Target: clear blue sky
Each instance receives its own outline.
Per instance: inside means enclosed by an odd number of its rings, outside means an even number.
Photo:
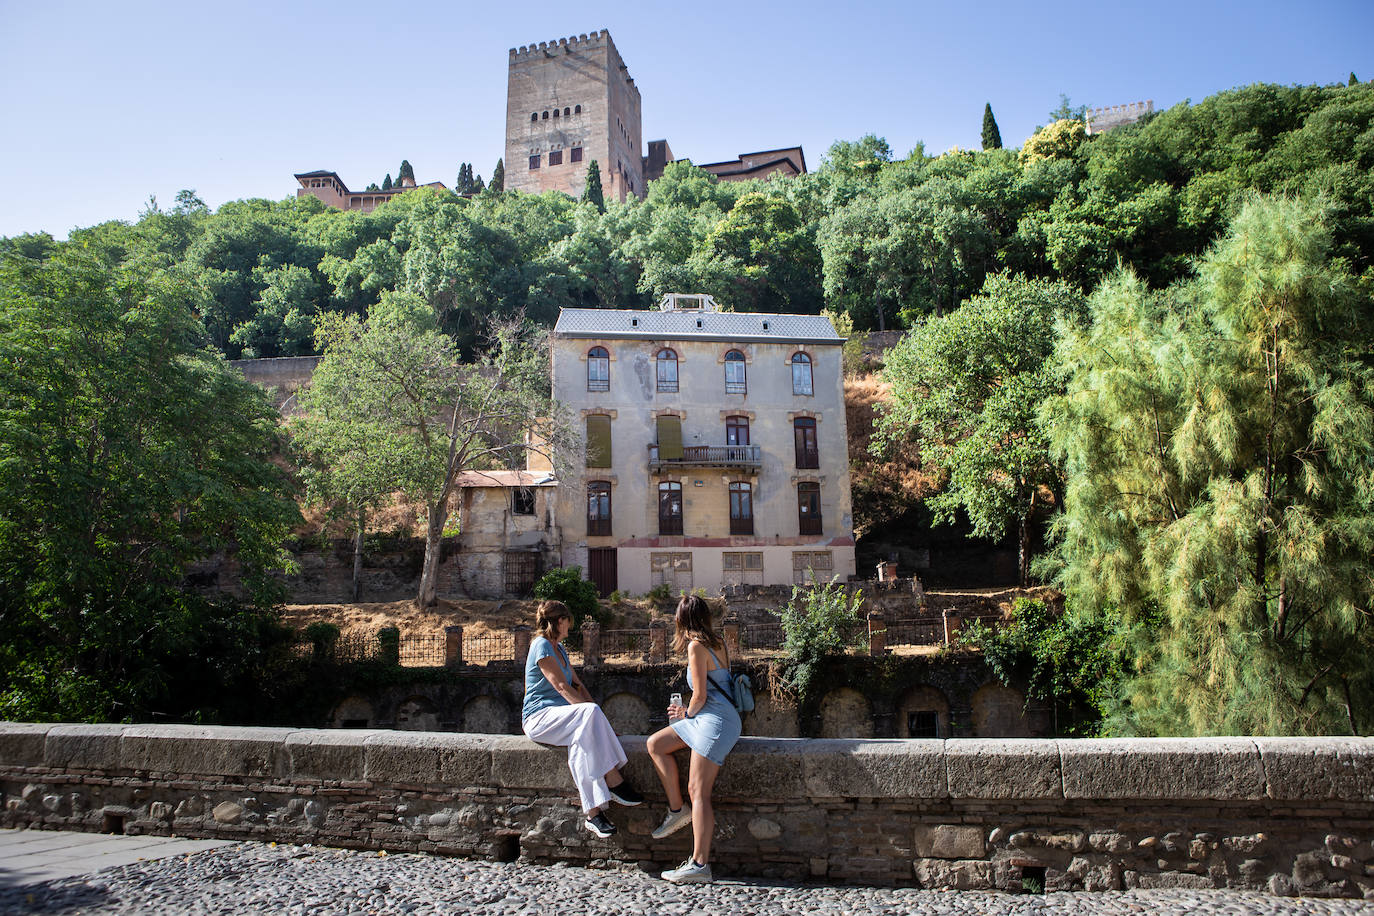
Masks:
[[[901,156],[922,140],[929,151],[979,146],[983,104],[991,102],[1006,145],[1019,145],[1065,94],[1094,107],[1153,98],[1157,109],[1248,83],[1314,84],[1374,79],[1374,0],[1161,0],[1157,2],[881,2],[749,4],[435,2],[368,3],[241,0],[230,4],[0,0],[0,98],[4,99],[0,236],[43,229],[63,238],[69,229],[111,219],[133,220],[151,193],[168,206],[179,189],[194,188],[213,208],[233,198],[293,196],[293,172],[332,168],[354,189],[380,179],[408,157],[419,181],[453,182],[463,160],[487,177],[503,148],[508,49],[607,27],[642,92],[644,139],[667,138],[675,155],[706,163],[754,150],[801,144],[813,170],[832,141],[876,132]]]

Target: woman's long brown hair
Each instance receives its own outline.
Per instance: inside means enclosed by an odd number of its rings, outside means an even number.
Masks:
[[[545,600],[538,607],[536,617],[536,631],[542,636],[552,642],[557,642],[557,621],[564,617],[572,618],[571,612],[563,602],[551,600]]]
[[[696,595],[683,595],[678,604],[675,617],[675,633],[673,646],[676,653],[684,653],[691,639],[698,639],[712,649],[722,649],[724,644],[713,628],[710,607],[704,598]]]

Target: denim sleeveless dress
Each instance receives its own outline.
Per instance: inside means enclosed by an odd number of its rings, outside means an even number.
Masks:
[[[692,717],[671,721],[670,726],[691,750],[721,766],[741,734],[741,720],[732,702],[732,685],[728,671],[722,666],[718,657],[708,648],[717,666],[709,671],[707,676],[711,683],[707,690],[707,703]],[[695,689],[689,667],[687,675],[689,689]]]

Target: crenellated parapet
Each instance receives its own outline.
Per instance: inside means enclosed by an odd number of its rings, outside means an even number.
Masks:
[[[520,46],[509,50],[510,57],[515,60],[541,55],[547,56],[559,51],[568,53],[598,48],[610,41],[609,30],[603,29],[587,34],[582,34]]]
[[[1095,134],[1136,122],[1146,115],[1154,111],[1153,99],[1131,103],[1087,109],[1085,113],[1086,133],[1090,135]]]

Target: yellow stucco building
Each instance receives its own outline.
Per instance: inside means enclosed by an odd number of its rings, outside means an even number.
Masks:
[[[709,296],[668,294],[656,310],[563,309],[553,333],[553,394],[572,414],[584,433],[584,453],[571,472],[559,481],[557,500],[562,564],[582,566],[603,595],[617,589],[636,595],[664,582],[674,591],[702,588],[712,594],[731,584],[783,584],[855,574],[841,354],[843,340],[826,317],[721,311]]]

